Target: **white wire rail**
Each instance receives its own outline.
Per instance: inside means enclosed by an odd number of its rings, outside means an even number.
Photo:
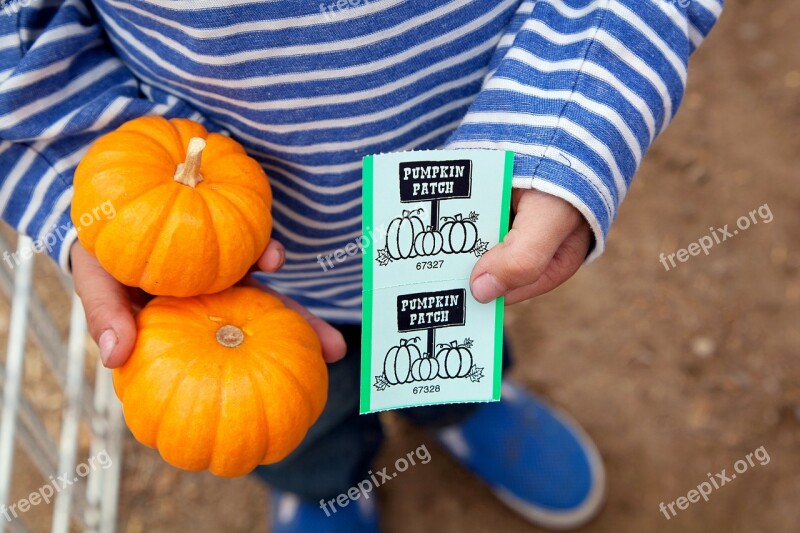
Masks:
[[[110,373],[97,364],[93,388],[85,376],[86,328],[84,313],[79,299],[73,293],[70,314],[70,327],[67,340],[62,337],[47,308],[35,293],[32,278],[35,259],[30,252],[33,243],[26,237],[19,237],[17,245],[19,263],[13,271],[0,265],[0,290],[11,303],[5,368],[0,368],[0,386],[2,406],[0,413],[0,506],[11,507],[15,447],[17,442],[46,482],[63,477],[67,479],[86,477],[85,491],[78,490],[84,484],[74,483],[55,492],[52,504],[52,532],[67,533],[73,525],[84,531],[109,533],[115,531],[122,458],[122,418],[120,405],[114,394]],[[30,337],[40,348],[43,360],[62,390],[64,400],[59,439],[52,438],[33,402],[25,396],[23,388],[26,342]],[[8,531],[27,532],[24,512],[10,520],[0,515],[0,533]],[[82,425],[87,428],[91,437],[88,460],[79,463],[79,438]],[[0,234],[0,250],[11,250],[11,244]],[[101,469],[91,462],[98,457],[105,458]],[[71,282],[65,278],[65,287],[72,293]]]

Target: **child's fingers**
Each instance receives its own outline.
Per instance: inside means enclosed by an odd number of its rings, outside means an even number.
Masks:
[[[486,303],[515,290],[535,284],[548,270],[549,265],[564,242],[583,222],[582,216],[572,205],[557,197],[535,190],[515,191],[514,203],[516,208],[513,226],[503,242],[491,249],[480,259],[473,270],[471,278],[471,291],[478,301]]]
[[[557,250],[544,273],[532,284],[512,290],[505,295],[505,305],[512,305],[538,296],[556,288],[573,276],[583,263],[592,240],[592,233],[587,225],[582,225],[571,234]]]
[[[257,262],[257,267],[264,272],[274,272],[280,269],[283,265],[285,261],[285,248],[281,243],[273,239],[269,243],[266,249]]]
[[[134,346],[136,335],[136,328],[131,306],[129,290],[106,272],[93,256],[86,251],[80,243],[74,243],[71,252],[71,260],[75,289],[82,301],[90,334],[98,345],[102,362],[107,368],[117,368],[126,362]]]
[[[258,288],[275,296],[283,302],[285,306],[297,312],[303,316],[316,333],[320,340],[325,361],[331,363],[338,361],[343,358],[346,352],[347,346],[343,336],[338,330],[323,320],[312,313],[303,306],[294,300],[276,291],[264,284],[260,282],[251,275],[244,279],[244,283],[251,286]]]

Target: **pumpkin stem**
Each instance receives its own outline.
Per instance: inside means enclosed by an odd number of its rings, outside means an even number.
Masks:
[[[231,325],[226,325],[219,328],[216,333],[216,340],[222,345],[228,348],[235,348],[242,344],[244,340],[244,332],[238,327]]]
[[[206,146],[206,141],[200,137],[195,137],[190,140],[187,150],[185,163],[178,164],[174,178],[174,180],[184,185],[194,188],[204,179],[200,174],[200,170],[202,153]]]

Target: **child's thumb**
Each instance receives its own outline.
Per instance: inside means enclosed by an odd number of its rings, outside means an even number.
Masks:
[[[98,345],[102,362],[107,368],[116,368],[125,363],[131,354],[136,339],[136,327],[131,307],[129,290],[105,271],[95,258],[88,253],[80,244],[76,243],[71,251],[72,267],[75,289],[82,301],[90,334]]]
[[[522,190],[516,189],[513,196],[516,200],[515,218],[511,229],[503,241],[483,255],[474,267],[471,277],[471,292],[479,302],[486,303],[513,291],[534,285],[548,272],[549,265],[564,242],[580,225],[584,220],[581,214],[570,204],[558,197],[535,190]]]
[[[516,289],[535,283],[546,270],[555,250],[550,246],[544,246],[537,240],[536,235],[513,228],[505,240],[490,250],[479,260],[474,269],[471,278],[471,291],[474,297],[481,303],[487,303]]]

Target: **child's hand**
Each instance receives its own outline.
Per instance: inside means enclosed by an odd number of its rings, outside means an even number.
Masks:
[[[512,212],[514,216],[512,226],[505,240],[487,252],[478,262],[473,270],[471,278],[471,292],[478,301],[487,303],[505,294],[507,306],[538,296],[555,288],[571,277],[578,269],[586,257],[592,238],[591,229],[582,214],[573,206],[561,198],[536,190],[526,190],[514,189],[512,195]]]
[[[71,262],[75,289],[82,301],[86,315],[89,332],[99,346],[101,359],[107,368],[116,368],[124,364],[130,355],[136,340],[136,328],[133,315],[152,297],[142,291],[124,286],[105,271],[96,259],[84,249],[78,241],[71,248]],[[325,360],[330,363],[341,359],[346,352],[346,345],[340,332],[289,298],[267,289],[278,297],[289,307],[299,312],[306,318],[321,340]],[[274,272],[283,266],[285,254],[282,244],[272,240],[257,264],[258,268],[267,272]],[[244,281],[250,285],[249,276]]]

